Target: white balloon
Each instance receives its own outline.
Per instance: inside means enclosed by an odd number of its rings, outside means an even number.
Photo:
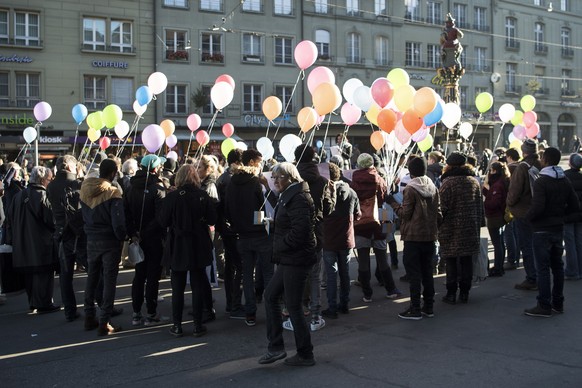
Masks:
[[[356,78],[351,78],[345,82],[342,88],[342,92],[344,97],[350,104],[355,105],[353,96],[355,91],[358,87],[363,85],[362,81]]]
[[[148,78],[148,86],[151,92],[156,95],[162,93],[166,89],[168,82],[167,78],[164,73],[160,72],[153,72]]]
[[[262,137],[257,140],[256,145],[256,149],[263,155],[263,159],[265,159],[265,155],[269,150],[269,148],[273,148],[271,140],[266,137]]]
[[[441,120],[446,127],[450,129],[456,125],[460,121],[462,113],[460,106],[452,102],[444,104],[443,111],[443,115]]]
[[[114,131],[118,138],[122,139],[128,135],[129,131],[129,125],[126,121],[122,120],[114,126]]]
[[[167,153],[166,158],[169,159],[174,159],[172,160],[176,161],[178,160],[178,156],[176,152],[175,151],[171,151]]]
[[[399,143],[395,136],[394,131],[393,131],[385,136],[384,135],[385,141],[385,147],[387,151],[392,151],[395,149],[396,143]]]
[[[221,81],[215,84],[211,89],[210,97],[212,102],[216,108],[220,110],[227,106],[232,100],[234,96],[234,92],[232,87],[229,83]]]
[[[294,161],[294,154],[295,150],[302,142],[300,138],[296,135],[292,134],[287,134],[281,139],[279,145],[279,149],[280,153],[284,156],[287,161]]]
[[[144,114],[147,109],[147,104],[143,105],[143,106],[139,104],[140,103],[136,100],[133,104],[133,109],[136,114],[136,115],[141,116]]]
[[[395,151],[399,154],[400,154],[404,153],[411,143],[411,139],[409,139],[403,144],[401,144],[396,138],[395,147]]]
[[[247,144],[241,141],[238,141],[236,144],[236,148],[240,149],[244,151],[248,149],[248,148]]]
[[[473,125],[467,122],[462,122],[459,128],[459,133],[464,139],[468,140],[468,139],[473,132]]]
[[[275,150],[271,144],[269,147],[264,153],[262,151],[261,153],[263,156],[263,160],[268,160],[272,158],[274,156]]]
[[[370,90],[368,86],[363,85],[358,87],[355,91],[353,96],[354,100],[354,104],[362,110],[362,111],[367,112],[370,108],[373,102],[373,99]]]
[[[515,108],[512,104],[508,103],[502,105],[499,109],[498,113],[501,120],[505,123],[509,122],[515,115]]]
[[[508,137],[508,142],[511,144],[513,141],[518,140],[520,140],[512,133],[514,132],[510,132],[509,136]]]
[[[36,139],[37,135],[37,130],[33,127],[28,127],[23,130],[23,136],[25,141],[30,144],[31,143]]]

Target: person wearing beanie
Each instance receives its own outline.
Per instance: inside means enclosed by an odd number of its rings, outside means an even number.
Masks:
[[[87,168],[87,172],[86,177],[89,178],[98,178],[99,176],[99,167],[102,162],[108,158],[106,154],[104,152],[100,151],[95,154],[92,161],[89,164]]]
[[[361,153],[357,160],[357,168],[362,169],[371,168],[374,164],[374,160],[372,156],[370,154],[366,153]]]
[[[523,154],[523,159],[514,170],[511,175],[506,202],[507,206],[514,217],[514,225],[518,238],[519,246],[522,253],[523,263],[526,275],[524,281],[515,285],[515,289],[526,290],[537,290],[537,277],[532,245],[533,233],[530,223],[525,217],[531,206],[532,199],[531,182],[534,178],[541,168],[538,153],[538,147],[536,141],[528,139],[522,143],[521,150]]]
[[[446,162],[447,165],[457,167],[463,166],[467,163],[467,159],[466,155],[460,152],[456,151],[454,151],[447,157]]]
[[[564,274],[566,280],[575,280],[582,279],[582,212],[569,212],[565,218],[564,231],[564,243],[566,256]],[[580,201],[582,202],[582,156],[577,153],[572,153],[569,159],[569,164],[570,168],[564,171],[565,176],[569,179]]]
[[[164,161],[162,169],[160,173],[160,178],[164,185],[166,189],[168,189],[175,186],[175,173],[177,166],[177,161],[169,158]]]
[[[426,176],[427,166],[426,160],[423,156],[415,158],[409,162],[408,167],[411,179],[403,191],[403,200],[401,205],[389,195],[387,201],[397,214],[401,222],[400,229],[401,237],[404,244],[403,261],[409,281],[410,293],[410,304],[408,309],[398,315],[401,319],[418,320],[424,316],[433,317],[434,296],[433,261],[435,250],[435,242],[438,237],[438,225],[442,218],[439,193],[436,187],[430,178]],[[421,292],[425,303],[421,307]]]
[[[538,179],[534,182],[532,204],[525,217],[531,224],[535,237],[533,241],[533,248],[537,274],[537,286],[538,290],[537,305],[524,311],[527,316],[550,317],[553,313],[560,314],[564,312],[564,298],[563,294],[564,280],[564,275],[562,258],[563,252],[564,223],[565,217],[580,211],[580,201],[569,179],[567,179],[562,168],[558,165],[561,159],[561,154],[559,150],[553,147],[547,147],[541,159],[542,168]]]

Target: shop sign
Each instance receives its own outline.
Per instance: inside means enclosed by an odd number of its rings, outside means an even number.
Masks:
[[[127,62],[115,61],[97,60],[93,60],[92,62],[92,66],[94,67],[103,68],[115,68],[126,69],[128,68],[128,64]]]
[[[33,125],[37,122],[36,121],[33,117],[29,117],[24,113],[20,115],[19,114],[15,114],[11,116],[0,116],[0,124],[5,125]]]
[[[0,62],[21,63],[30,63],[34,60],[27,56],[22,56],[14,54],[12,56],[8,55],[4,55],[0,54]]]

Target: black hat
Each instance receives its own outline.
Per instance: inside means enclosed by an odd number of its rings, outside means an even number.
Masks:
[[[411,160],[410,161],[408,165],[408,169],[411,176],[416,177],[420,177],[426,175],[427,167],[427,162],[425,158],[423,157],[416,157]]]
[[[164,169],[173,172],[175,172],[177,166],[177,162],[173,159],[169,158],[164,162]]]
[[[538,147],[537,142],[532,139],[526,139],[521,146],[521,149],[523,153],[530,155],[534,154],[538,152]]]
[[[467,163],[467,159],[465,155],[460,152],[456,151],[451,153],[448,157],[446,161],[446,164],[452,166],[462,166],[466,164]]]

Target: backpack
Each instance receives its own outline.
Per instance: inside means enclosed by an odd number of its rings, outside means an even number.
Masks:
[[[534,187],[534,183],[539,177],[540,173],[538,168],[533,165],[531,165],[526,162],[521,162],[524,164],[528,167],[528,172],[530,188],[531,193],[532,197],[534,192],[533,187]]]
[[[72,190],[70,187],[65,187],[65,195],[62,197],[61,202],[65,212],[65,224],[64,231],[68,230],[76,236],[82,235],[84,223],[81,210],[80,192]]]

